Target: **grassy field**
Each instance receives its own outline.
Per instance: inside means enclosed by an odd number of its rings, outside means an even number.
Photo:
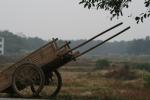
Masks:
[[[111,69],[107,69],[99,70],[97,69],[93,66],[64,66],[59,70],[62,76],[63,80],[63,84],[62,88],[60,92],[56,98],[53,99],[56,100],[150,100],[150,88],[145,87],[143,77],[145,73],[148,73],[146,71],[138,70],[131,70],[130,75],[129,72],[122,72],[124,71],[119,72],[119,75],[125,76],[128,74],[131,76],[137,76],[131,79],[130,78],[124,79],[124,77],[118,78],[116,78],[116,75],[118,75],[118,72],[112,73],[114,71]],[[1,97],[6,97],[8,96],[4,94],[1,94]]]
[[[128,80],[119,79],[111,78],[107,78],[106,79],[105,74],[108,73],[108,70],[97,70],[93,67],[75,67],[67,66],[59,71],[61,72],[63,79],[63,86],[61,91],[56,99],[73,100],[150,100],[150,89],[144,87],[143,74],[146,72],[136,70],[136,72],[138,76],[136,79]]]

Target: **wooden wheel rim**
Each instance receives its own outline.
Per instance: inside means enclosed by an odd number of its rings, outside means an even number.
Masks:
[[[55,97],[59,92],[62,86],[62,81],[61,74],[56,70],[52,72],[48,72],[53,74],[50,75],[54,75],[50,78],[49,76],[48,78],[50,82],[49,84],[46,83],[47,79],[46,77],[45,80],[45,85],[40,94],[38,95],[43,96],[43,92],[44,94],[46,90],[46,95],[44,97],[48,98],[49,97]]]
[[[28,98],[31,97],[38,95],[41,91],[44,85],[44,75],[42,70],[34,64],[30,63],[25,63],[18,67],[17,68],[14,73],[13,75],[13,79],[12,83],[14,91],[17,94],[22,97]],[[24,84],[26,89],[26,84],[28,86],[27,89],[28,87],[30,91],[31,89],[30,93],[31,91],[31,96],[30,94],[26,94],[22,93],[21,92],[18,86],[16,85],[18,85],[17,82],[19,81],[23,83],[20,85],[24,86]],[[37,82],[37,80],[34,80],[35,76],[34,77],[34,73],[31,72],[34,71],[38,76],[40,80],[38,82],[39,86],[37,90],[34,90],[36,89],[32,87],[34,87],[34,82]],[[24,74],[20,77],[19,75],[23,74],[21,73],[24,72]],[[25,70],[26,69],[28,70]],[[29,75],[30,74],[32,75]],[[18,79],[20,80],[17,80]]]

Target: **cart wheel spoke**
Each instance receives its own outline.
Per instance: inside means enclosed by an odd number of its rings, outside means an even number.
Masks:
[[[17,68],[14,73],[13,78],[13,82],[12,86],[14,90],[14,92],[16,92],[19,96],[24,97],[26,98],[35,96],[35,93],[37,96],[42,89],[44,85],[44,75],[41,69],[35,65],[31,63],[25,63],[18,67]]]
[[[62,84],[62,79],[60,73],[56,70],[54,71],[49,73],[49,76],[45,78],[45,85],[40,94],[40,96],[44,97],[48,97],[46,98],[51,97],[52,97],[56,96],[59,92],[61,88]]]

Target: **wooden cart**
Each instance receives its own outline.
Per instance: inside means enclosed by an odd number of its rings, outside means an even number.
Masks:
[[[98,44],[96,46],[92,47],[85,51],[81,53],[77,52],[79,51],[74,52],[76,49],[86,44],[96,38],[113,29],[118,26],[122,25],[124,23],[120,23],[116,25],[93,37],[85,42],[73,48],[70,48],[69,44],[71,43],[69,42],[67,42],[63,45],[59,47],[57,44],[57,40],[59,39],[53,39],[53,40],[37,50],[33,52],[19,61],[7,68],[6,68],[0,72],[0,92],[4,92],[16,94],[19,96],[27,98],[30,97],[41,95],[43,95],[41,91],[45,90],[43,89],[45,88],[48,93],[49,96],[56,96],[60,90],[62,85],[62,79],[60,74],[57,69],[69,62],[76,59],[76,58],[81,56],[86,53],[92,50],[120,34],[129,29],[131,27],[128,27]]]

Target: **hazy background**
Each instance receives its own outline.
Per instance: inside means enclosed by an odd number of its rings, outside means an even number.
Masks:
[[[110,14],[107,12],[101,10],[97,10],[93,9],[92,10],[84,9],[83,6],[78,4],[80,0],[0,0],[0,30],[8,30],[17,34],[22,33],[28,36],[32,36],[33,37],[37,36],[43,39],[49,39],[53,37],[57,37],[63,39],[87,39],[94,35],[95,34],[100,32],[119,22],[123,21],[124,25],[118,28],[114,31],[109,32],[111,33],[115,33],[129,25],[133,28],[124,34],[114,39],[117,40],[131,40],[134,38],[141,38],[146,36],[149,35],[149,29],[150,22],[148,18],[144,23],[142,23],[137,25],[134,19],[134,17],[140,13],[140,12],[145,10],[146,9],[141,9],[143,1],[141,0],[132,0],[135,1],[131,3],[131,5],[130,9],[124,11],[125,16],[120,18],[119,20],[114,19],[113,21],[110,21]]]

